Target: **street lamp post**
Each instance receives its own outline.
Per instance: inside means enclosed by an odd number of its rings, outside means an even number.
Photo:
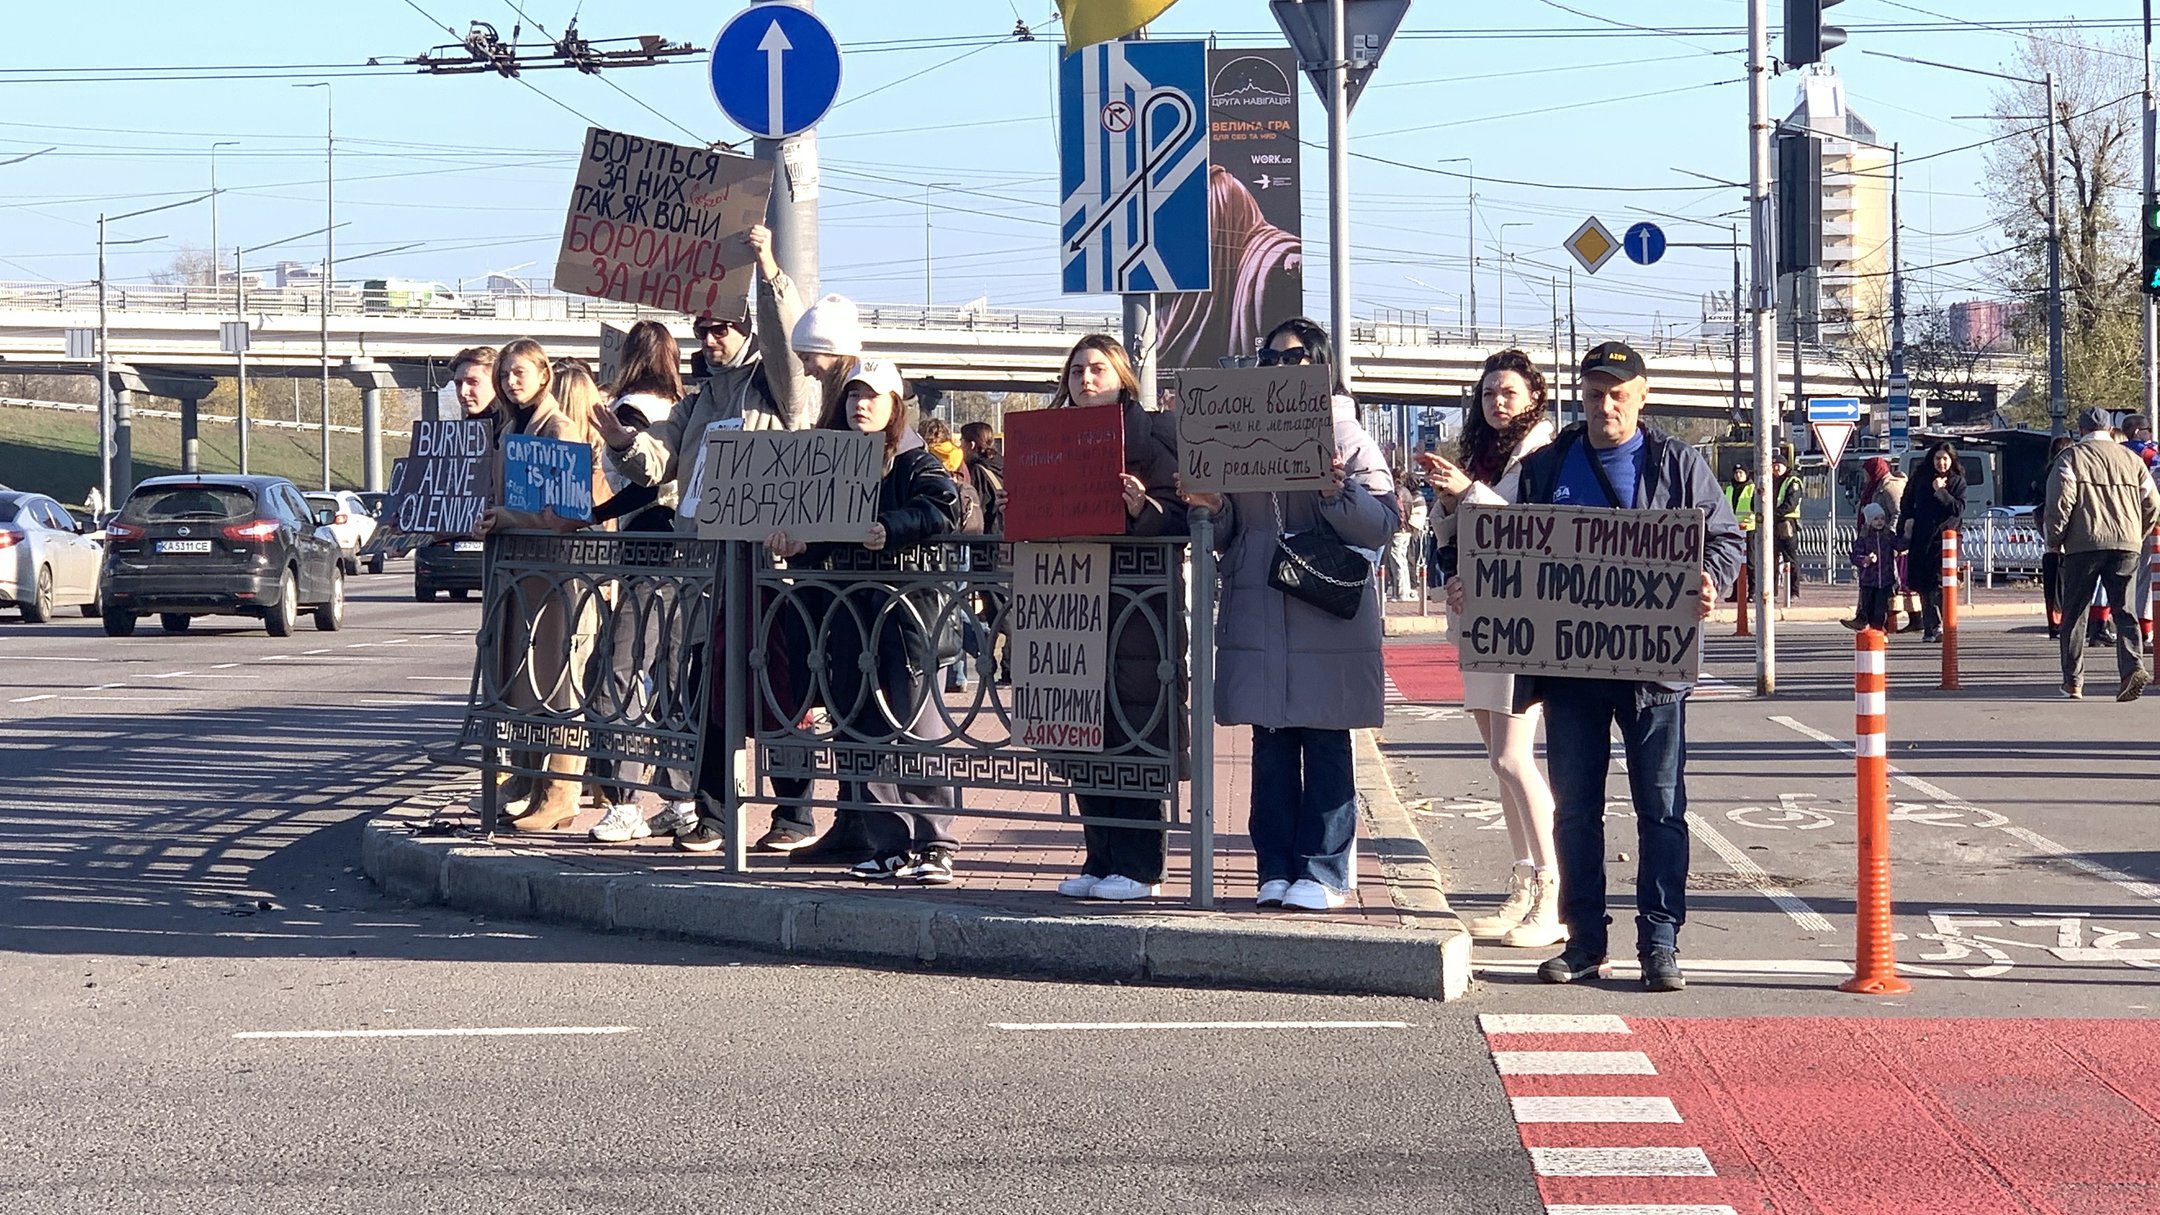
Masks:
[[[244,475],[249,472],[249,421],[246,378],[246,359],[247,341],[244,335],[235,352],[237,395],[236,418],[236,435],[239,472]],[[244,329],[246,320],[243,259],[245,250],[236,244],[234,257],[236,318]],[[255,251],[260,252],[313,236],[330,234],[330,229],[324,228],[257,245]]]
[[[952,188],[958,183],[948,182],[926,182],[924,186],[924,273],[926,310],[934,304],[932,257],[932,234],[931,193],[934,188]]]
[[[1505,233],[1508,228],[1532,226],[1528,221],[1513,221],[1500,224],[1496,234],[1498,257],[1497,275],[1498,283],[1500,341],[1504,343],[1509,340],[1505,319],[1507,256],[1505,249]]]
[[[293,85],[301,89],[320,88],[325,89],[326,216],[324,233],[326,246],[322,272],[320,335],[320,454],[322,490],[331,490],[330,431],[329,413],[330,393],[329,331],[334,264],[334,91],[327,80]]]
[[[219,141],[212,144],[209,149],[210,169],[210,196],[211,242],[209,272],[209,286],[215,291],[219,267],[221,263],[218,216],[218,199],[220,192],[217,184],[216,153],[220,147],[238,146],[239,141]]]
[[[1476,201],[1474,163],[1470,156],[1443,158],[1438,164],[1463,163],[1467,166],[1465,171],[1466,185],[1467,234],[1466,247],[1468,258],[1466,269],[1468,284],[1468,325],[1470,341],[1475,346],[1479,341],[1475,281],[1475,232],[1476,228],[1475,209]]]

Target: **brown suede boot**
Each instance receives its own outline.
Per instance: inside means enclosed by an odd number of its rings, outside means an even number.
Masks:
[[[526,812],[510,821],[511,829],[521,832],[544,832],[561,830],[569,826],[578,814],[582,780],[586,762],[583,755],[549,754],[544,765],[551,777],[534,781],[532,800]]]

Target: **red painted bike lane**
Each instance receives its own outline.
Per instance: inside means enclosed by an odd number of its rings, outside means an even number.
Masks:
[[[2150,1215],[2160,1211],[2160,1021],[1798,1018],[1683,1019],[1529,1015],[1485,1017],[1487,1036],[1550,1211],[1567,1215],[1643,1210],[1706,1215]]]
[[[1453,644],[1439,641],[1386,643],[1383,650],[1385,671],[1390,685],[1390,702],[1399,703],[1460,706],[1463,688],[1457,650]]]

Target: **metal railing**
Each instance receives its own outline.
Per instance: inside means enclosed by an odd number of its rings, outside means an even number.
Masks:
[[[1980,584],[1992,586],[1999,579],[2039,577],[2046,547],[2037,525],[1982,516],[1966,519],[1961,528],[1963,558]],[[1854,523],[1838,522],[1834,536],[1826,521],[1802,523],[1797,548],[1803,579],[1837,582],[1850,581],[1849,555],[1858,533]]]

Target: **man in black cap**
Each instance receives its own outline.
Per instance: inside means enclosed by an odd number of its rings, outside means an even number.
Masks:
[[[1685,703],[1690,684],[1538,675],[1516,680],[1518,709],[1542,701],[1546,719],[1548,765],[1556,801],[1556,843],[1561,876],[1561,915],[1571,935],[1564,952],[1540,966],[1540,979],[1565,983],[1607,972],[1604,812],[1612,730],[1617,725],[1623,744],[1639,839],[1637,946],[1645,989],[1676,992],[1686,985],[1677,961],[1677,932],[1684,921],[1689,842],[1685,780]],[[1586,419],[1523,461],[1519,502],[1591,507],[1700,508],[1707,514],[1703,574],[1693,600],[1702,619],[1735,582],[1745,551],[1745,536],[1708,463],[1692,447],[1640,422],[1648,385],[1642,358],[1623,342],[1605,342],[1590,350],[1580,369]]]
[[[2126,702],[2138,698],[2150,679],[2143,667],[2139,624],[2129,605],[2147,537],[2160,522],[2160,493],[2140,456],[2113,438],[2108,410],[2092,406],[2078,416],[2081,438],[2053,460],[2048,473],[2042,523],[2047,549],[2061,551],[2060,595],[2065,624],[2060,636],[2063,696],[2081,698],[2083,645],[2074,624],[2103,587],[2113,611],[2120,680],[2116,699]]]

